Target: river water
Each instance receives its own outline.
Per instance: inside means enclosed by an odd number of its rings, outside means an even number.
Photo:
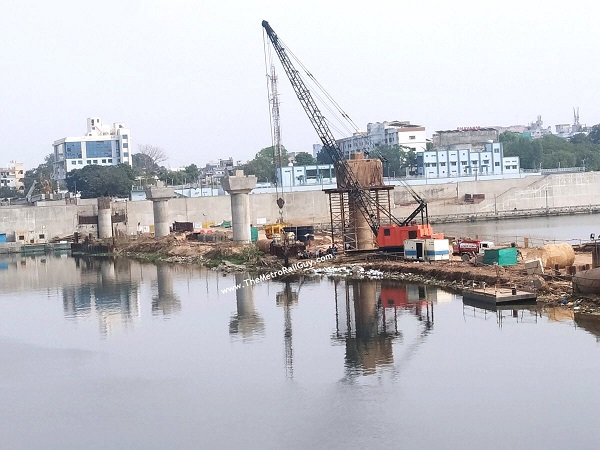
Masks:
[[[365,281],[299,277],[288,283],[270,281],[228,292],[222,290],[244,282],[246,274],[224,274],[191,266],[141,264],[130,260],[103,260],[50,256],[0,258],[0,342],[2,418],[0,425],[2,448],[258,448],[262,449],[363,448],[600,448],[600,389],[595,378],[600,371],[600,321],[559,308],[542,310],[532,308],[495,312],[463,304],[461,297],[430,286],[397,284],[384,280]]]

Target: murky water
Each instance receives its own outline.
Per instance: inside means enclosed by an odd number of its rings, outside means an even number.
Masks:
[[[600,444],[600,389],[595,381],[600,370],[600,321],[561,309],[542,311],[533,308],[495,312],[464,305],[459,297],[432,287],[373,281],[299,279],[287,284],[273,281],[223,294],[222,289],[244,281],[245,275],[224,275],[197,268],[44,256],[0,260],[0,342],[2,418],[0,425],[2,448],[378,448],[598,448]]]

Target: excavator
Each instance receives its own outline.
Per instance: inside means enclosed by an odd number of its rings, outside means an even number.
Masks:
[[[322,143],[324,149],[331,158],[334,164],[339,187],[348,190],[349,196],[358,208],[376,237],[379,249],[385,251],[403,251],[404,239],[415,239],[424,237],[437,238],[444,235],[435,234],[428,220],[426,201],[404,182],[404,187],[408,189],[418,206],[406,219],[401,220],[392,215],[390,210],[373,198],[368,191],[362,187],[348,162],[345,158],[325,118],[319,109],[311,93],[293,64],[282,42],[267,21],[263,20],[262,25],[270,41],[303,108]],[[422,224],[417,224],[415,220],[420,215]]]

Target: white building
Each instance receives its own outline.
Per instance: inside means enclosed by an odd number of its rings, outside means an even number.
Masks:
[[[331,184],[336,182],[334,164],[324,164],[322,165],[292,166],[285,166],[277,169],[277,181],[279,186],[286,187]]]
[[[391,122],[383,122],[369,123],[367,126],[367,132],[357,132],[353,136],[337,140],[337,142],[345,157],[349,159],[351,154],[357,152],[368,152],[378,145],[397,145],[402,147],[407,150],[422,151],[426,150],[426,134],[425,127],[412,124],[408,121],[393,121]]]
[[[23,163],[12,161],[4,168],[0,168],[0,188],[5,188],[14,189],[22,192],[24,189],[24,167]]]
[[[87,133],[83,136],[62,138],[54,142],[53,146],[55,159],[53,178],[59,182],[64,181],[68,172],[74,169],[80,169],[87,165],[97,164],[107,166],[121,164],[132,164],[131,152],[132,148],[130,130],[122,123],[114,123],[110,126],[103,124],[100,118],[87,118]]]
[[[504,157],[502,143],[496,142],[489,142],[484,144],[483,151],[474,151],[469,148],[463,149],[445,149],[417,152],[417,174],[429,178],[442,178],[468,176],[485,175],[517,174],[521,171],[519,157]]]

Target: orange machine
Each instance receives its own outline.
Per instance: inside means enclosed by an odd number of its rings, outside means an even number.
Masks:
[[[444,237],[443,233],[434,233],[430,224],[398,226],[400,225],[391,224],[389,225],[382,225],[378,231],[377,242],[379,249],[386,251],[403,251],[404,247],[404,239],[410,239],[428,238],[433,239],[443,239]]]

